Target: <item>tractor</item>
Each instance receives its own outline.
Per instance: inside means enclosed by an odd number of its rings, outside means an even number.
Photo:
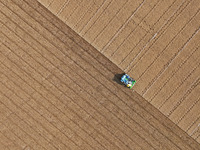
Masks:
[[[124,74],[121,78],[121,82],[126,85],[126,87],[130,88],[131,89],[134,85],[136,82],[136,81],[129,76],[130,75]]]

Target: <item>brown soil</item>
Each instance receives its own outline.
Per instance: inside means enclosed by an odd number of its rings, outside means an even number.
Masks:
[[[115,75],[124,72],[62,22],[36,1],[28,0],[2,0],[0,3],[0,24],[1,28],[0,41],[0,60],[1,64],[0,93],[1,98],[0,103],[1,126],[0,131],[0,149],[6,149],[18,150],[25,149],[45,150],[62,149],[92,149],[120,149],[124,150],[129,149],[140,149],[151,150],[155,149],[170,150],[190,150],[200,149],[200,145],[153,106],[137,93],[126,88],[114,81]]]
[[[39,1],[64,22],[68,25],[98,50],[124,71],[137,80],[134,90],[136,91],[175,123],[192,136],[190,130],[197,127],[197,123],[200,118],[200,106],[199,99],[200,95],[199,82],[199,56],[200,52],[199,47],[200,34],[199,33],[200,15],[199,11],[200,5],[200,0],[165,0],[161,1],[157,0],[139,0],[135,1],[127,0],[100,0],[96,1],[80,0],[69,1],[65,0],[53,0],[49,1],[43,0]],[[189,116],[194,113],[193,117]]]

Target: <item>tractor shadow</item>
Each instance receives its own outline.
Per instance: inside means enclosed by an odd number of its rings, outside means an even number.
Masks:
[[[115,74],[112,80],[117,83],[121,85],[125,85],[121,82],[121,77],[126,74],[124,73],[120,74]]]

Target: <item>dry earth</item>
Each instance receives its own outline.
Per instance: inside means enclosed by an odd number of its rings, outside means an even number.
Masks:
[[[119,67],[137,80],[134,90],[136,91],[168,117],[175,123],[200,143],[200,129],[197,128],[200,124],[200,88],[199,84],[200,74],[200,50],[199,46],[200,36],[199,30],[200,26],[200,0],[58,0],[38,0],[47,8],[103,54]]]
[[[30,0],[0,0],[0,7],[0,75],[0,149],[5,150],[54,150],[59,149],[64,150],[68,149],[73,150],[85,149],[114,150],[131,150],[200,150],[200,145],[185,132],[146,100],[139,94],[124,87],[116,82],[117,75],[124,72],[109,60],[64,23],[36,1]],[[194,134],[198,137],[198,131]]]

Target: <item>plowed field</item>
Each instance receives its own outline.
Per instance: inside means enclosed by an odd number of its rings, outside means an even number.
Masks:
[[[200,35],[199,31],[200,27],[200,0],[72,0],[38,0],[47,8],[76,32],[119,67],[138,81],[133,89],[137,92],[190,135],[200,142],[198,139],[199,135],[198,129],[200,113],[200,104],[199,100],[200,96],[199,82],[200,66],[200,51],[199,47]]]
[[[200,149],[200,145],[154,107],[138,94],[118,84],[114,78],[119,76],[115,75],[124,72],[62,22],[36,1],[28,0],[1,0],[0,4],[0,69],[0,149],[5,150],[44,150],[55,150],[57,149],[64,150],[68,149],[73,150],[86,149],[129,150],[129,149],[148,150],[160,149],[165,150],[193,150]]]

